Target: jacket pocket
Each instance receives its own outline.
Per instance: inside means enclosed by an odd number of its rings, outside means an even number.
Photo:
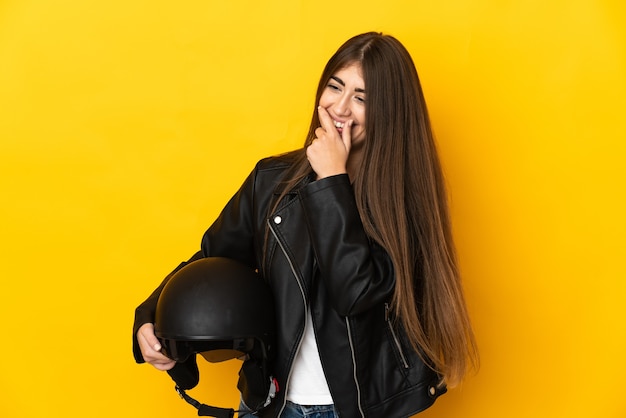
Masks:
[[[390,339],[391,339],[393,348],[396,355],[402,368],[406,370],[410,368],[410,366],[398,332],[395,328],[392,319],[391,313],[391,309],[389,303],[385,303],[385,321]]]

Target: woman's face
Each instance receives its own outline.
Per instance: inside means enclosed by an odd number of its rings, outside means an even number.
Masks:
[[[353,63],[341,69],[331,76],[320,98],[319,105],[327,110],[334,122],[335,126],[341,135],[344,124],[351,120],[353,121],[351,132],[351,140],[353,146],[362,142],[365,137],[365,85],[362,76],[361,65],[358,63]]]

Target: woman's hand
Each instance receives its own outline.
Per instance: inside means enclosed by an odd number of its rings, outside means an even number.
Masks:
[[[157,369],[163,371],[170,370],[177,362],[167,357],[160,352],[161,346],[154,332],[154,325],[150,323],[146,323],[139,328],[137,332],[137,338],[140,350],[145,361],[153,366]]]
[[[319,106],[318,110],[321,126],[315,130],[316,137],[309,146],[306,151],[307,157],[311,166],[317,175],[317,179],[345,173],[347,172],[347,162],[351,147],[351,134],[352,120],[347,121],[340,134],[328,112],[323,107]]]

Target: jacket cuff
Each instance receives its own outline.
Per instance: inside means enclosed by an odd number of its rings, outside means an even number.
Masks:
[[[351,188],[350,180],[348,174],[340,174],[323,178],[324,179],[317,180],[310,183],[300,190],[300,194],[305,197],[330,187],[334,187],[338,186]]]

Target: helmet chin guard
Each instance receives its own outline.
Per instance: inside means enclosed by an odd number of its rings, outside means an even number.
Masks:
[[[174,273],[163,289],[158,300],[155,317],[155,333],[162,346],[162,352],[177,363],[168,373],[176,384],[176,390],[182,398],[198,409],[198,415],[222,418],[232,417],[236,411],[232,409],[211,407],[198,402],[186,394],[185,390],[194,388],[199,383],[199,373],[196,361],[197,353],[212,363],[245,357],[239,375],[238,387],[244,401],[254,412],[269,405],[278,389],[278,384],[270,373],[274,347],[275,331],[275,321],[272,294],[262,277],[250,268],[232,259],[217,257],[210,257],[193,261]]]

